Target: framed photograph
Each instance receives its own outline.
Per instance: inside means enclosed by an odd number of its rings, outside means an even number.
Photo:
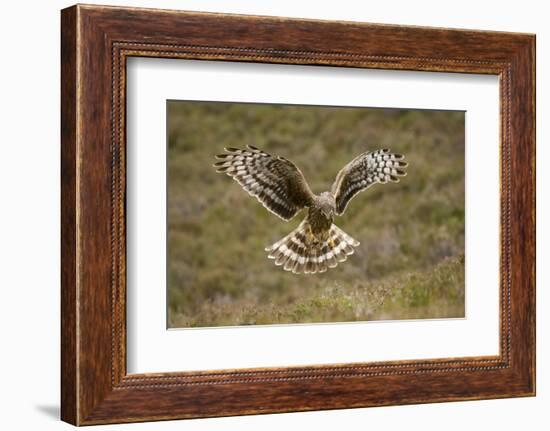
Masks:
[[[62,420],[81,425],[529,396],[535,395],[535,35],[524,34],[81,5],[62,10],[62,155]]]

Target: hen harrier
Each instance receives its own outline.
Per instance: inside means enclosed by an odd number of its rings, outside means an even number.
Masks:
[[[290,161],[280,156],[273,156],[253,146],[247,146],[247,149],[225,148],[226,153],[215,156],[220,161],[213,164],[218,172],[227,174],[237,181],[251,196],[255,196],[267,209],[287,222],[304,208],[308,209],[307,215],[297,228],[289,234],[266,249],[269,253],[268,257],[275,260],[275,264],[295,273],[311,274],[324,272],[329,268],[334,268],[351,254],[360,243],[333,224],[334,216],[343,214],[350,200],[358,193],[376,183],[399,182],[399,177],[407,175],[404,170],[407,166],[403,155],[391,153],[389,149],[382,149],[372,152],[366,152],[358,156],[340,170],[330,190],[317,195],[312,192],[301,171]]]

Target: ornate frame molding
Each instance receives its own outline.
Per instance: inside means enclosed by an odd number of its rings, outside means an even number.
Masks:
[[[535,224],[534,163],[534,35],[255,17],[78,5],[62,11],[62,419],[74,424],[89,424],[382,405],[533,395],[535,370],[534,283]],[[500,76],[501,130],[501,213],[500,352],[499,356],[258,369],[126,375],[125,193],[126,59],[133,56],[351,67],[494,74]],[[207,33],[200,29],[207,25],[217,30]]]

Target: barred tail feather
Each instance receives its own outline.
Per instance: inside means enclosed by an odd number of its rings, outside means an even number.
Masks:
[[[331,268],[335,268],[339,262],[345,261],[347,257],[353,254],[355,247],[359,246],[359,242],[354,239],[336,226],[332,225],[330,229],[327,241],[321,243],[309,242],[306,234],[307,226],[307,222],[305,219],[296,229],[289,234],[266,249],[269,253],[268,258],[273,259],[276,266],[282,266],[284,270],[298,274],[302,273],[307,274],[323,273]]]

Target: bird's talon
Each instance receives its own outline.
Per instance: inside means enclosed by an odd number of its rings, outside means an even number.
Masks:
[[[309,224],[306,228],[306,239],[309,245],[310,244],[315,241],[315,239],[310,225]]]

